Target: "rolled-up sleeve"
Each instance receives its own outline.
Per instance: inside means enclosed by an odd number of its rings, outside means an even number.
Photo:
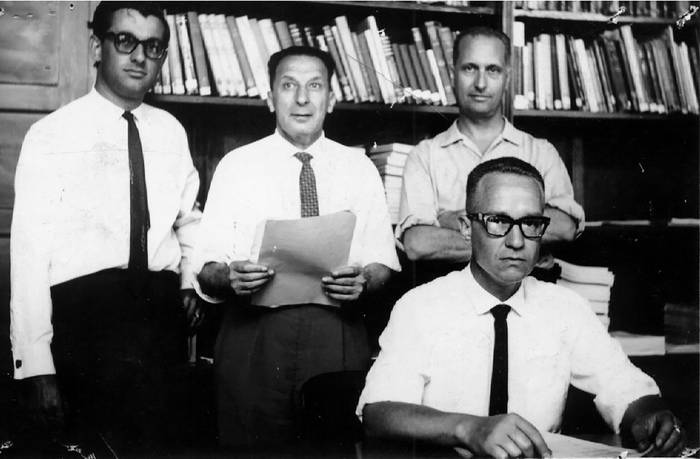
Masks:
[[[629,404],[643,396],[660,394],[659,388],[652,378],[631,363],[618,342],[611,337],[587,305],[583,305],[577,312],[576,329],[577,333],[572,352],[572,383],[575,387],[595,395],[594,403],[604,419],[615,432],[619,433],[620,423]]]
[[[545,184],[545,196],[547,205],[558,209],[572,217],[577,223],[576,235],[580,234],[583,230],[585,225],[585,215],[582,206],[575,201],[572,183],[565,165],[555,147],[549,142],[542,139],[538,139],[537,163],[535,165],[542,173]]]
[[[404,167],[402,188],[399,211],[399,221],[396,227],[395,236],[399,246],[401,247],[403,234],[409,227],[420,225],[438,225],[438,202],[434,184],[430,174],[429,163],[428,159],[432,140],[423,140],[410,152]]]
[[[388,325],[380,337],[379,342],[381,350],[377,359],[368,373],[365,386],[360,397],[356,412],[357,416],[362,420],[362,412],[365,405],[377,402],[388,401],[421,404],[425,386],[430,381],[427,369],[430,347],[425,332],[421,331],[418,325],[422,322],[417,313],[419,303],[413,292],[409,292],[394,306]]]
[[[14,378],[19,379],[46,374],[54,374],[55,370],[50,346],[53,337],[52,314],[52,304],[50,292],[51,234],[52,213],[56,208],[56,195],[53,191],[51,166],[43,150],[51,136],[33,126],[25,137],[17,166],[15,178],[15,199],[11,229],[11,302],[11,328],[10,332],[14,365]]]

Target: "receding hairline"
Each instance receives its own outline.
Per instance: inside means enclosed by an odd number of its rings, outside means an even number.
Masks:
[[[475,204],[477,202],[484,197],[485,191],[481,190],[486,178],[493,175],[502,175],[526,179],[536,184],[537,189],[539,190],[540,202],[544,208],[545,202],[545,194],[543,185],[538,179],[532,176],[512,171],[506,171],[494,170],[486,173],[480,177],[474,188],[474,193],[467,196],[465,206],[467,212],[472,212]]]

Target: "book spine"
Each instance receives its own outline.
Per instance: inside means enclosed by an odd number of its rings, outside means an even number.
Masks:
[[[331,78],[331,89],[333,93],[336,100],[339,101],[343,101],[343,94],[338,78],[338,74],[337,70],[333,74]],[[317,47],[321,50],[326,52],[330,54],[324,35],[316,35]]]
[[[430,67],[432,74],[437,86],[439,97],[439,103],[445,106],[449,104],[448,103],[444,89],[444,86],[441,81],[439,71],[435,57],[432,49],[427,49],[426,54]]]
[[[423,72],[423,68],[418,53],[417,48],[415,44],[409,44],[408,47],[410,59],[413,68],[416,74],[421,92],[421,96],[423,101],[427,103],[431,103],[433,99],[432,97],[432,93],[429,88],[427,81]]]
[[[215,39],[220,47],[220,52],[226,67],[227,71],[225,80],[229,86],[232,94],[242,96],[246,96],[246,88],[240,65],[235,51],[233,41],[227,26],[224,14],[216,14],[210,22],[214,25],[215,35]]]
[[[381,39],[383,47],[383,53],[387,63],[391,80],[387,86],[390,103],[395,103],[397,100],[397,91],[400,87],[400,80],[396,60],[391,45],[391,41],[387,35],[382,35]]]
[[[347,56],[348,65],[354,82],[356,86],[358,97],[360,102],[367,102],[369,99],[358,60],[358,54],[354,46],[351,35],[346,16],[337,16],[335,21],[343,47],[344,52]]]
[[[632,79],[638,99],[639,107],[639,111],[644,112],[649,112],[649,107],[648,102],[645,97],[641,74],[640,66],[637,54],[635,50],[635,44],[630,25],[622,25],[620,30],[627,57],[629,61]]]
[[[185,81],[185,91],[187,95],[194,95],[198,93],[198,85],[192,52],[187,25],[187,17],[183,14],[176,14],[175,19],[177,28],[178,40],[182,57],[182,61]]]
[[[286,21],[281,20],[274,23],[275,30],[282,49],[285,49],[294,45],[290,34],[288,25]]]
[[[221,33],[217,15],[213,14],[208,14],[208,23],[211,35],[214,45],[214,54],[218,62],[223,90],[223,94],[232,96],[245,95],[239,93],[233,80],[234,76],[234,70],[230,61],[226,53],[226,49],[224,43],[224,38]]]
[[[161,76],[162,94],[172,94],[172,88],[170,70],[170,66],[169,57],[166,55],[164,62],[161,68]]]
[[[265,68],[268,61],[269,61],[270,53],[268,49],[262,36],[262,33],[258,23],[258,20],[254,18],[249,18],[249,22],[250,28],[253,34],[253,38],[256,44],[256,47],[260,56],[260,60]]]
[[[185,95],[185,90],[183,72],[177,28],[175,18],[175,16],[170,14],[165,17],[171,31],[169,43],[169,60],[172,85],[172,93],[178,95]]]
[[[369,86],[371,93],[375,95],[375,100],[378,102],[386,101],[386,98],[379,80],[380,76],[369,47],[365,31],[356,34],[358,43],[358,48],[362,57],[363,62],[365,63],[366,73],[367,73]]]
[[[324,26],[322,29],[329,52],[334,61],[339,82],[343,92],[343,99],[347,101],[353,101],[354,99],[351,86],[349,82],[341,59],[339,55],[334,36],[333,35],[330,26]]]
[[[246,55],[247,55],[259,94],[262,99],[266,101],[270,88],[270,84],[266,69],[266,63],[263,63],[260,57],[261,55],[257,48],[256,40],[253,35],[248,17],[244,15],[245,16],[235,17],[236,24],[238,28],[243,44]]]
[[[199,94],[203,96],[207,96],[211,95],[211,85],[209,80],[205,49],[203,44],[200,26],[198,19],[197,13],[193,11],[187,11],[187,18],[192,46],[195,67],[197,80],[199,84]]]
[[[525,94],[524,73],[525,69],[524,56],[523,54],[525,45],[525,26],[523,22],[515,21],[513,24],[513,66],[514,89],[513,108],[519,110],[524,110],[528,108],[527,96]]]
[[[444,53],[445,60],[449,75],[450,82],[454,80],[454,57],[453,53],[454,39],[451,29],[448,27],[442,26],[438,28],[438,33],[440,41],[440,44]]]
[[[331,31],[334,38],[335,43],[337,47],[339,56],[341,60],[347,76],[348,82],[352,91],[353,100],[356,102],[359,102],[358,88],[351,71],[349,61],[343,45],[343,43],[340,37],[340,33],[336,25],[331,26]]]
[[[578,64],[574,47],[573,37],[565,37],[567,48],[567,61],[569,72],[569,77],[573,90],[574,96],[572,104],[576,110],[587,110],[588,106],[585,98],[585,94],[581,77],[580,69],[578,68]]]
[[[400,86],[399,91],[400,96],[399,101],[401,101],[401,97],[404,97],[406,101],[411,101],[410,94],[412,90],[405,67],[399,46],[398,44],[392,43],[391,45],[392,53],[395,59],[397,71],[398,73]]]
[[[316,47],[315,43],[313,38],[314,34],[312,27],[308,26],[304,26],[303,29],[303,35],[309,47]]]
[[[526,99],[525,103],[527,109],[531,109],[535,108],[535,89],[533,61],[533,43],[529,42],[525,44],[523,51],[523,92]]]
[[[296,23],[290,23],[289,26],[289,30],[292,41],[294,46],[304,46],[302,35],[301,31]]]
[[[260,19],[258,23],[262,36],[262,38],[269,53],[271,55],[281,50],[281,46],[278,40],[275,30],[274,26],[271,19],[265,18],[267,19]]]
[[[236,55],[240,68],[242,77],[245,87],[245,94],[249,97],[256,97],[260,95],[259,91],[256,85],[255,79],[245,49],[235,18],[232,16],[226,16],[225,20],[228,31],[231,38]]]
[[[400,55],[405,69],[408,82],[408,87],[410,90],[411,97],[415,102],[420,103],[423,101],[422,96],[422,92],[419,86],[417,77],[413,68],[409,51],[409,48],[407,44],[399,44],[398,46]]]
[[[411,29],[414,41],[426,83],[431,94],[432,102],[436,104],[439,104],[441,100],[440,95],[426,52],[420,30],[416,27],[412,27]]]
[[[456,101],[451,83],[450,82],[449,72],[447,68],[444,55],[438,35],[438,27],[434,21],[426,21],[424,24],[433,54],[437,64],[439,77],[442,84],[442,88],[445,95],[446,105],[454,105]]]
[[[363,84],[366,90],[369,103],[370,102],[374,102],[381,101],[382,95],[378,92],[375,93],[371,82],[370,81],[370,69],[372,65],[371,59],[366,61],[361,51],[358,39],[357,33],[351,31],[350,33],[353,46],[357,51],[357,62],[359,66]]]
[[[221,59],[213,37],[212,26],[209,21],[209,15],[201,14],[198,17],[198,21],[200,25],[200,29],[205,49],[207,53],[211,69],[214,82],[214,87],[218,95],[222,96],[235,95],[229,93],[229,88],[225,86]]]
[[[360,26],[364,31],[368,46],[368,49],[374,61],[378,82],[382,92],[383,98],[386,103],[394,103],[393,97],[394,91],[392,84],[390,71],[386,57],[384,53],[381,36],[374,16],[370,15],[361,22]]]
[[[562,110],[571,110],[571,92],[569,86],[569,82],[567,68],[567,63],[565,41],[563,34],[556,34],[554,37],[556,50],[557,62],[557,73],[561,94]]]

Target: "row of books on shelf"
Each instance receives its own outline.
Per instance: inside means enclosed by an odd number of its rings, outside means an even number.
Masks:
[[[519,0],[515,2],[515,8],[527,10],[566,11],[576,13],[595,13],[607,15],[612,15],[624,8],[624,13],[630,15],[637,16],[661,18],[676,18],[689,10],[690,2],[684,1],[574,1]]]
[[[690,45],[674,40],[672,27],[668,26],[661,35],[651,39],[639,39],[634,36],[630,24],[606,31],[595,37],[585,39],[563,34],[539,34],[525,41],[525,23],[516,20],[514,24],[514,53],[513,60],[515,97],[514,109],[561,110],[578,110],[594,112],[607,112],[700,113],[698,81],[700,77],[700,57],[697,43]]]
[[[424,103],[440,105],[454,105],[456,101],[451,83],[453,75],[452,54],[455,32],[435,21],[426,21],[424,25],[426,41],[422,30],[417,27],[411,28],[413,41],[409,43],[393,43],[371,14],[363,20],[352,31],[345,15],[336,17],[333,24],[323,25],[319,31],[310,26],[263,18],[217,14],[200,14],[190,11],[182,14],[166,14],[167,19],[172,31],[167,62],[163,67],[160,78],[154,89],[155,94],[249,97],[266,98],[270,87],[266,64],[270,55],[282,49],[295,45],[311,46],[330,52],[337,70],[330,84],[336,100],[349,102],[408,103]]]

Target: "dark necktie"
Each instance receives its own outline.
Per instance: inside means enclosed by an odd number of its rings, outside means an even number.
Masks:
[[[489,411],[489,416],[507,413],[508,397],[508,336],[507,317],[511,309],[508,305],[502,304],[494,307],[490,311],[494,318],[494,346]]]
[[[147,279],[148,263],[147,233],[150,226],[150,219],[148,207],[143,154],[139,132],[131,112],[127,111],[122,115],[128,122],[128,145],[130,180],[130,248],[128,268],[130,286],[135,294],[141,292]]]
[[[299,178],[299,182],[301,209],[301,217],[311,217],[319,215],[317,194],[315,177],[314,172],[310,164],[312,157],[311,153],[299,152],[294,155],[298,160],[302,162],[302,166]]]

